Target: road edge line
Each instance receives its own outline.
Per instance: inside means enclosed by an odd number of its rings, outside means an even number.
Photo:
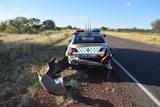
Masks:
[[[147,94],[150,99],[160,107],[160,101],[148,90],[146,89],[148,88],[146,88],[133,76],[118,62],[115,58],[112,58],[113,61],[126,73],[138,86]]]

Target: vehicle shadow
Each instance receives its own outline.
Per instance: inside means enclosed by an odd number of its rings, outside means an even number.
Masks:
[[[118,78],[116,77],[113,71],[109,72],[107,69],[100,67],[95,67],[97,68],[94,67],[92,68],[85,68],[88,69],[84,72],[87,74],[87,79],[86,77],[85,82],[90,83],[94,83],[99,84],[105,82],[119,82]]]
[[[160,61],[160,51],[155,52],[139,50],[129,49],[120,49],[116,48],[118,49],[114,49],[113,55],[115,60],[119,62],[132,76],[136,78],[139,82],[140,83],[147,85],[156,86],[160,86],[160,78],[159,80],[160,74],[160,65],[159,67]],[[133,82],[124,72],[113,60],[113,65],[115,74],[123,81],[126,82]]]
[[[72,97],[80,103],[83,103],[90,106],[103,107],[114,107],[114,105],[107,100],[94,99],[87,97],[81,96],[83,95],[78,94],[78,96],[77,94],[75,98],[74,96]],[[75,103],[75,105],[76,105],[76,104]]]

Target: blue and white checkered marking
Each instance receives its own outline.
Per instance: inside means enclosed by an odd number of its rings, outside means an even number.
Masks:
[[[100,48],[101,47],[81,47],[76,49],[79,51],[77,52],[82,53],[95,53],[99,52]]]

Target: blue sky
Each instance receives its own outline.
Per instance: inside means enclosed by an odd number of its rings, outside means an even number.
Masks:
[[[55,22],[56,26],[62,27],[70,25],[73,27],[85,28],[85,27],[89,20],[92,26],[92,28],[98,28],[103,26],[111,28],[132,28],[134,27],[144,29],[151,29],[151,22],[155,21],[156,19],[160,19],[160,0],[0,0],[0,21],[2,21],[15,18],[19,16],[30,18],[37,18],[41,20],[41,22],[42,22],[47,19],[51,19]]]

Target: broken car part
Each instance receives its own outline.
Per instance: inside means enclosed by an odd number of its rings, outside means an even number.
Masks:
[[[66,89],[64,85],[63,84],[63,77],[58,77],[60,78],[53,79],[47,75],[40,75],[38,76],[40,84],[42,85],[43,89],[50,93],[57,94],[65,94],[66,93]]]

